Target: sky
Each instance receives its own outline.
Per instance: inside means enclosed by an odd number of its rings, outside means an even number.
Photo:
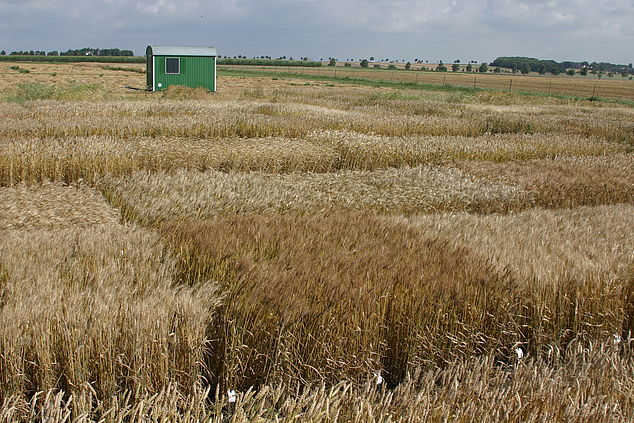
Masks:
[[[0,50],[63,50],[87,47],[129,49],[142,56],[147,45],[216,46],[220,55],[309,57],[313,59],[335,57],[340,60],[365,58],[439,61],[451,62],[455,60],[489,62],[499,56],[526,56],[544,59],[583,61],[602,61],[626,64],[634,62],[634,0],[468,0],[210,0],[206,1],[188,0],[0,0]]]

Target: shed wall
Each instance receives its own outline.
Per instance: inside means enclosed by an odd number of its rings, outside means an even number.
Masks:
[[[154,56],[154,86],[155,90],[163,90],[167,88],[171,85],[181,85],[191,87],[203,87],[212,91],[216,91],[215,82],[215,61],[216,57],[188,56]],[[165,57],[180,57],[180,74],[165,74]],[[160,82],[162,87],[157,87]]]

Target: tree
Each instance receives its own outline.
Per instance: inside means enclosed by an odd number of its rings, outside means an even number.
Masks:
[[[466,68],[467,73],[468,72],[472,72],[473,68],[473,67],[471,63],[469,63]]]
[[[488,68],[487,63],[484,63],[484,62],[479,66],[478,70],[480,73],[484,73],[487,72]]]
[[[554,67],[551,71],[552,74],[556,76],[560,74],[561,73],[559,68],[558,67]]]
[[[0,51],[0,55],[4,56],[5,54],[6,56],[6,52],[7,51],[4,50]]]
[[[493,73],[500,73],[501,71],[500,67],[495,67],[493,71],[495,72]]]
[[[336,66],[336,62],[337,62],[335,58],[330,58],[328,65],[329,66]]]
[[[453,62],[456,64],[457,64],[461,63],[460,59],[458,59]]]
[[[51,51],[46,54],[49,56],[59,56],[59,53],[56,51]]]
[[[614,73],[612,72],[608,72],[607,75],[610,79],[611,78],[614,76]]]
[[[441,63],[440,62],[436,68],[436,71],[441,72],[446,72],[448,68]]]
[[[374,61],[375,59],[376,58],[372,56],[368,59],[371,61]]]
[[[542,65],[539,65],[539,67],[538,71],[540,75],[544,75],[546,72],[546,66],[544,64],[540,64]]]
[[[588,69],[584,67],[585,68],[582,68],[579,72],[579,74],[583,76],[587,76],[588,72]]]
[[[531,70],[529,64],[527,63],[523,63],[520,67],[520,72],[525,75],[530,73]]]
[[[575,75],[575,70],[573,69],[568,69],[566,73],[567,73],[567,75],[571,76],[571,77]]]
[[[364,68],[368,68],[369,66],[369,61],[367,59],[363,59],[362,61],[361,59],[360,66]]]
[[[460,67],[460,66],[456,61],[453,65],[452,63],[452,71],[455,72],[459,71]]]
[[[625,78],[628,76],[628,72],[624,71],[622,73],[621,71],[621,75],[624,79]]]
[[[411,69],[411,63],[409,62],[408,61],[405,65],[405,69],[407,69],[407,70]]]

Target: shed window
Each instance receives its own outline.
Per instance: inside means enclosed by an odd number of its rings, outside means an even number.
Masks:
[[[165,60],[166,74],[180,74],[180,58],[176,57],[167,57]]]

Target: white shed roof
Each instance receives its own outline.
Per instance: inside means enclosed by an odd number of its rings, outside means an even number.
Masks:
[[[153,55],[162,56],[210,56],[217,57],[217,50],[213,47],[205,47],[171,46],[158,46],[152,45],[148,47],[150,47]]]

